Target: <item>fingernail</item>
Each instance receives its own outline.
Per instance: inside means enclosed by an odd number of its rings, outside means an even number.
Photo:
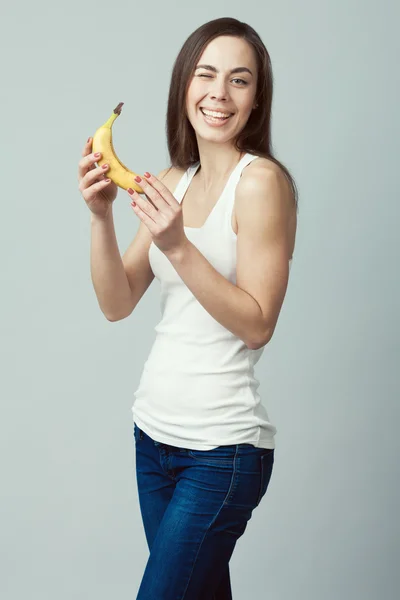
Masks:
[[[91,138],[90,136],[87,140],[87,143],[89,143],[91,139]]]
[[[132,188],[128,188],[127,190],[129,194],[133,194],[134,192]]]
[[[101,153],[100,155],[100,152],[98,152],[93,155],[97,158],[100,157]]]
[[[142,180],[140,177],[140,175],[139,177],[138,175],[134,178],[136,182],[140,183]]]
[[[150,173],[149,172],[145,172],[144,175],[147,179],[148,178],[150,177]]]

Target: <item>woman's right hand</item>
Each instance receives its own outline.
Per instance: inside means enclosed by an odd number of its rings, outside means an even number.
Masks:
[[[106,218],[111,210],[112,204],[116,198],[118,190],[118,186],[112,181],[106,181],[106,175],[108,167],[96,167],[95,164],[100,158],[100,156],[95,156],[92,152],[92,139],[91,137],[84,147],[82,154],[82,158],[79,163],[78,172],[79,189],[87,205],[93,214],[101,218]]]

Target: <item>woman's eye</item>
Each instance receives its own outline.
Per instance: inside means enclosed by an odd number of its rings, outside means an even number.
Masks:
[[[247,83],[246,81],[239,78],[236,78],[231,81],[237,81],[241,82],[241,84],[247,85]],[[209,78],[213,76],[205,74],[204,74],[200,74],[197,76],[202,77]]]

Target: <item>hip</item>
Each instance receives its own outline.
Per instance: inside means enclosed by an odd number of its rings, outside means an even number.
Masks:
[[[136,464],[138,483],[142,489],[153,484],[152,480],[163,477],[178,484],[182,482],[189,487],[193,486],[193,492],[200,486],[206,486],[223,495],[224,505],[235,504],[245,505],[250,509],[257,507],[268,487],[272,474],[275,452],[274,448],[260,448],[248,443],[231,444],[218,446],[210,450],[196,450],[164,443],[155,440],[134,423],[134,441],[136,453]],[[156,463],[158,472],[153,469]]]

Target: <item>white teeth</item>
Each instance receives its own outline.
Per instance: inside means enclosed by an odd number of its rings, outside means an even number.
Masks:
[[[218,118],[226,118],[230,116],[230,113],[223,113],[215,111],[210,111],[203,108],[201,110],[205,115]]]

